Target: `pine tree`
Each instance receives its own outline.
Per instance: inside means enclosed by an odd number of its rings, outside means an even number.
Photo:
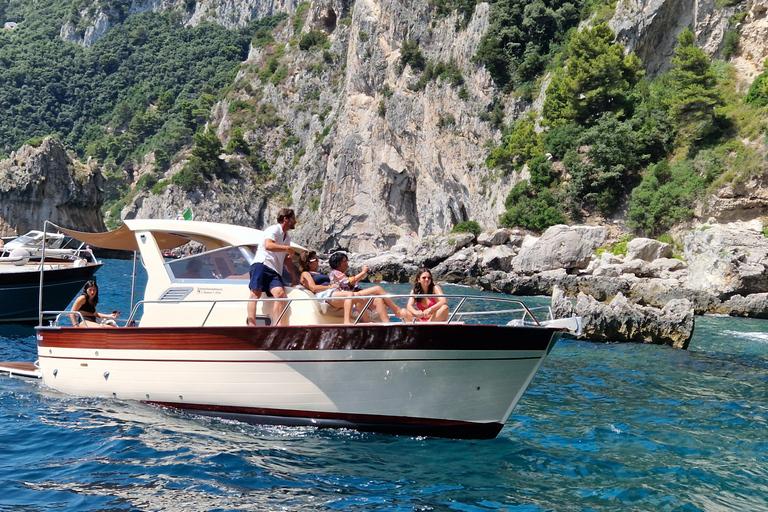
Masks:
[[[704,51],[694,46],[695,36],[690,30],[686,29],[678,36],[679,43],[672,63],[674,67],[670,74],[670,84],[674,91],[668,102],[671,116],[683,143],[694,143],[717,131],[715,109],[723,104],[723,99],[717,87],[717,79],[708,57]]]
[[[625,117],[631,105],[629,94],[634,86],[643,74],[641,61],[634,53],[624,56],[622,44],[613,42],[615,35],[607,24],[601,24],[591,29],[587,29],[576,35],[569,44],[567,68],[556,76],[547,90],[547,98],[545,102],[543,112],[549,125],[556,126],[575,121],[583,125],[591,125],[605,112],[614,112],[619,117]]]

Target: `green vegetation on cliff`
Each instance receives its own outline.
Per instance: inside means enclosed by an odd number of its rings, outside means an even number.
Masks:
[[[715,66],[701,49],[694,45],[694,35],[687,29],[680,34],[671,70],[649,83],[643,78],[642,63],[634,54],[625,55],[609,27],[604,24],[585,29],[571,38],[563,57],[565,66],[555,71],[546,93],[541,122],[544,133],[535,131],[533,118],[520,120],[507,130],[501,146],[492,150],[487,160],[488,166],[519,170],[528,163],[531,183],[520,183],[510,192],[505,204],[507,212],[499,218],[502,225],[523,227],[540,231],[567,218],[575,222],[589,214],[613,215],[624,205],[629,227],[639,233],[657,235],[692,216],[696,202],[704,199],[709,188],[747,177],[760,168],[760,138],[765,135],[764,104],[763,76],[759,76],[743,103],[724,64]],[[560,171],[542,172],[542,161],[551,166],[550,159]],[[742,172],[724,172],[735,167]]]
[[[6,9],[5,18],[20,21],[16,30],[0,30],[0,154],[7,154],[32,138],[57,133],[67,146],[76,150],[80,156],[91,156],[120,165],[128,156],[138,156],[156,147],[171,155],[191,141],[194,133],[207,121],[211,108],[223,89],[229,86],[240,63],[246,57],[251,40],[265,28],[274,27],[280,18],[267,18],[235,32],[211,23],[203,23],[193,28],[182,27],[179,12],[145,13],[129,16],[88,49],[60,39],[62,20],[70,19],[72,2],[65,0],[41,0],[36,2],[11,2]],[[114,9],[120,8],[119,2],[100,2]]]

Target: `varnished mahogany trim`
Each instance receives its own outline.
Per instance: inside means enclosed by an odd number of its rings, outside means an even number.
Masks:
[[[206,404],[186,404],[175,402],[165,402],[147,401],[146,403],[212,416],[232,419],[255,424],[272,424],[294,426],[312,426],[322,428],[349,428],[362,431],[410,435],[418,435],[464,439],[494,439],[504,425],[495,422],[479,423],[453,420],[381,415],[310,411],[212,405]]]
[[[32,372],[38,370],[34,363],[26,362],[0,362],[0,372],[3,369],[7,369],[18,370],[28,372]]]
[[[414,358],[383,358],[363,359],[359,358],[351,359],[249,359],[178,359],[144,358],[113,358],[69,356],[52,356],[40,355],[39,359],[64,360],[91,361],[148,362],[171,363],[223,363],[272,364],[276,363],[283,364],[290,364],[309,363],[313,364],[324,363],[363,363],[372,362],[376,363],[387,362],[427,362],[462,361],[513,361],[536,360],[541,359],[543,355],[524,357],[457,357],[449,358],[445,357],[437,358],[430,357]]]
[[[233,327],[181,327],[153,328],[135,327],[113,328],[38,328],[38,347],[46,348],[111,349],[134,350],[266,350],[270,351],[283,350],[490,350],[513,351],[546,350],[553,337],[559,337],[560,332],[540,327],[508,327],[489,325],[449,325],[395,324],[383,325],[362,325]]]

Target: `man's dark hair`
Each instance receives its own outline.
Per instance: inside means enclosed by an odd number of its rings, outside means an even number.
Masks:
[[[290,218],[295,216],[295,214],[293,210],[288,208],[283,208],[278,212],[277,221],[278,224],[282,223],[285,218]]]
[[[347,256],[344,252],[335,252],[330,256],[329,261],[329,265],[332,269],[336,270]]]

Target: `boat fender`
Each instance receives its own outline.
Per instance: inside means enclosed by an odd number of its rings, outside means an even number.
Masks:
[[[26,265],[29,259],[30,255],[28,251],[22,248],[16,248],[11,251],[10,256],[12,258],[19,258],[12,263],[17,266],[21,266]]]

